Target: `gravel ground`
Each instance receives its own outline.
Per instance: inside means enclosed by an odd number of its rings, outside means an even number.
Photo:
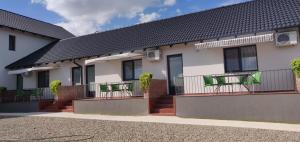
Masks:
[[[195,141],[210,142],[231,142],[235,141],[258,142],[279,142],[300,141],[300,133],[280,131],[263,130],[225,127],[196,126],[190,125],[163,124],[155,123],[125,122],[93,120],[72,119],[58,118],[28,117],[0,117],[0,141],[14,141],[31,142],[40,141],[44,142],[59,141],[73,141],[92,142],[97,141],[105,142],[142,141],[167,142],[171,141],[180,142],[191,142]]]

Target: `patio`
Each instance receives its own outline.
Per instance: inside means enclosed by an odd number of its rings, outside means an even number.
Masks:
[[[297,93],[295,86],[295,79],[293,71],[289,69],[281,69],[277,70],[255,71],[250,72],[238,73],[216,74],[208,75],[186,76],[175,78],[175,85],[176,95],[195,96],[222,96],[251,95],[258,94],[262,95],[273,94],[283,94],[281,93],[293,94]]]

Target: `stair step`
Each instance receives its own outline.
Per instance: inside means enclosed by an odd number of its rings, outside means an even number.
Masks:
[[[173,108],[175,106],[172,104],[157,104],[156,103],[155,108]]]
[[[61,112],[74,112],[74,110],[72,109],[62,109]]]
[[[42,109],[44,110],[40,110],[43,112],[62,112],[58,109]]]
[[[154,111],[154,113],[175,113],[175,109],[173,108],[156,108]]]
[[[157,103],[160,104],[173,104],[173,100],[158,100]]]
[[[151,115],[156,116],[175,116],[177,114],[173,113],[151,113]]]
[[[63,109],[73,109],[73,108],[72,104],[71,106],[64,106]]]

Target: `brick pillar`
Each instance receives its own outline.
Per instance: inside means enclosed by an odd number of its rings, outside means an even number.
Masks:
[[[148,99],[149,105],[149,112],[151,112],[154,107],[155,102],[156,104],[157,99],[161,98],[163,96],[167,95],[167,82],[166,80],[162,80],[152,79],[151,82],[150,87],[148,93],[144,94],[144,98]]]

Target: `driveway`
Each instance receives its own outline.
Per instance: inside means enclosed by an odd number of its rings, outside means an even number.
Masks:
[[[257,129],[209,126],[174,124],[151,123],[143,122],[123,122],[117,121],[95,120],[82,119],[64,118],[36,117],[8,117],[0,116],[0,141],[69,141],[84,141],[89,142],[98,141],[105,142],[142,141],[146,142],[150,141],[159,142],[167,142],[171,141],[180,142],[191,142],[195,141],[210,142],[214,141],[227,142],[237,141],[262,142],[277,142],[300,141],[300,133],[296,132]]]

